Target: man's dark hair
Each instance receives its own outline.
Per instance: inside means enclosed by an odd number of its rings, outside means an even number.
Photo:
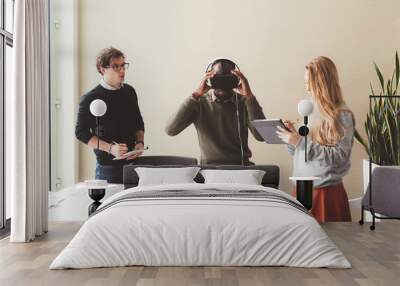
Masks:
[[[108,67],[112,59],[121,57],[125,58],[125,55],[119,50],[113,47],[109,47],[102,50],[98,55],[96,59],[96,67],[99,73],[101,74],[101,67],[105,68]]]

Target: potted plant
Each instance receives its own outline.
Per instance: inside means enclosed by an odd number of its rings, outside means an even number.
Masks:
[[[364,140],[356,129],[355,136],[356,141],[362,145],[372,161],[372,169],[381,166],[400,166],[400,98],[391,97],[397,95],[400,82],[400,70],[398,53],[396,51],[395,60],[395,68],[390,79],[385,80],[377,64],[373,63],[380,84],[379,89],[379,93],[376,93],[370,82],[371,94],[375,96],[386,96],[388,97],[376,98],[371,102],[371,108],[368,113],[364,127],[369,140]],[[363,163],[364,193],[366,191],[369,181],[369,160],[365,159]]]

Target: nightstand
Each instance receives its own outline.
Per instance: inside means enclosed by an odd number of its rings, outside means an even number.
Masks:
[[[123,190],[123,185],[117,184],[112,184],[98,185],[89,184],[85,182],[80,182],[82,183],[78,183],[75,187],[80,189],[84,189],[88,190],[88,194],[89,196],[93,201],[93,203],[89,205],[88,209],[88,213],[89,217],[93,212],[95,212],[97,209],[101,204],[100,200],[104,198],[107,189],[112,189],[110,188]]]

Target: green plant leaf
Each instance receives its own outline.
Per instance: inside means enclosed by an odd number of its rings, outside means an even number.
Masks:
[[[393,89],[393,83],[395,79],[394,77],[395,75],[395,71],[393,71],[391,81],[390,79],[390,84],[388,84],[390,87],[390,94],[387,94],[391,96],[395,94],[394,90]]]
[[[374,66],[379,79],[383,94],[385,92],[385,88],[384,79],[380,70],[376,63],[374,61]]]
[[[354,136],[355,139],[357,143],[359,143],[364,149],[367,154],[369,154],[369,150],[368,145],[357,129],[355,129]]]
[[[387,95],[388,97],[380,97],[370,98],[371,102],[371,106],[368,111],[364,125],[365,130],[368,137],[368,142],[364,142],[358,131],[355,130],[355,140],[359,143],[364,146],[371,158],[372,162],[382,165],[400,165],[400,99],[392,95],[397,95],[400,84],[400,68],[398,52],[396,50],[395,64],[395,68],[390,79],[386,82],[377,64],[374,61],[374,66],[381,88],[379,95]],[[376,95],[376,93],[370,81],[370,87],[372,95]]]
[[[394,147],[393,136],[392,128],[390,123],[391,119],[390,115],[386,114],[384,118],[384,122],[382,122],[382,123],[385,128],[385,130],[384,135],[386,132],[387,136],[382,136],[385,140],[389,139],[389,143],[385,142],[387,144],[383,144],[386,148],[387,155],[388,159],[388,161],[391,161],[390,158],[394,151]]]
[[[370,85],[371,93],[374,97],[375,96],[375,92],[373,88],[372,84],[370,81]]]
[[[388,80],[387,82],[387,86],[386,95],[391,96],[392,95],[391,86],[391,80]]]
[[[398,52],[396,50],[395,61],[395,65],[396,81],[396,87],[395,92],[397,95],[397,90],[399,85],[400,77],[400,68]]]

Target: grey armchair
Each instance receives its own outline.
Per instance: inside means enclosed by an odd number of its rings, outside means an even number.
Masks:
[[[384,219],[400,219],[400,167],[379,167],[374,169],[370,182],[372,191],[371,194],[371,202],[370,199],[370,190],[369,186],[362,200],[361,208],[362,210],[360,224],[363,224],[363,211],[368,210],[372,212],[373,216],[372,226],[370,226],[371,230],[375,230],[375,218]],[[384,217],[374,215],[379,214]]]

